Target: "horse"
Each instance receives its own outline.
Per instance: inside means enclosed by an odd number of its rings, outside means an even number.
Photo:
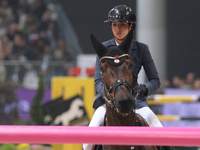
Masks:
[[[104,82],[104,90],[105,96],[104,96],[106,107],[106,112],[105,117],[104,126],[148,126],[148,124],[143,117],[135,112],[136,107],[135,103],[136,99],[133,95],[134,91],[133,82],[133,72],[132,68],[133,64],[128,54],[128,50],[130,46],[132,39],[133,34],[132,29],[126,37],[122,43],[118,46],[114,46],[106,47],[98,41],[96,37],[91,33],[91,40],[95,50],[100,59],[100,73]],[[162,148],[159,146],[148,146],[126,145],[96,145],[94,150],[132,150],[130,149],[139,150],[159,150]]]

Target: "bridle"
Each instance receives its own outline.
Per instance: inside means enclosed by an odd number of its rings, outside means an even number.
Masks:
[[[109,99],[104,96],[104,98],[107,103],[108,107],[113,108],[116,112],[121,114],[122,116],[126,116],[129,114],[125,113],[120,113],[120,112],[116,105],[115,100],[115,95],[114,97],[110,95],[112,94],[110,94],[113,90],[114,94],[115,94],[117,90],[118,87],[124,85],[125,85],[125,86],[128,90],[129,91],[130,91],[132,95],[133,93],[132,94],[133,90],[133,86],[125,80],[116,80],[109,89],[108,89],[106,85],[105,84],[105,88],[107,95],[111,98]]]
[[[106,92],[109,97],[113,100],[114,100],[116,99],[109,94],[113,91],[115,94],[117,89],[119,86],[125,85],[125,86],[129,91],[133,90],[133,86],[125,80],[116,80],[108,90],[107,86],[105,86]]]

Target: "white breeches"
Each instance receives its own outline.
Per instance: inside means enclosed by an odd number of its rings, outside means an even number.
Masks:
[[[163,127],[161,123],[156,116],[152,110],[148,107],[144,107],[142,108],[136,109],[136,113],[140,114],[147,122],[148,123],[150,127]],[[89,126],[92,127],[100,126],[103,123],[106,110],[106,108],[105,104],[97,108],[90,122]],[[92,146],[94,145],[88,144],[83,144],[83,150],[92,150]]]

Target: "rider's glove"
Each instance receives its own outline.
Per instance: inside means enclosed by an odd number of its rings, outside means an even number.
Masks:
[[[148,89],[146,85],[142,84],[138,85],[137,84],[134,88],[134,92],[135,96],[137,93],[142,94],[146,96],[148,95]]]

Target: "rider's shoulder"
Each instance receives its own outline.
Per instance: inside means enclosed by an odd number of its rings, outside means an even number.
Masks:
[[[103,42],[102,43],[103,45],[107,47],[113,45],[117,45],[115,43],[115,39],[114,38]]]
[[[148,48],[147,44],[137,41],[133,39],[131,45],[131,49],[148,49]],[[112,45],[116,45],[115,40],[114,38],[103,42],[102,43],[103,45],[107,47]]]
[[[134,40],[132,40],[132,45],[131,45],[133,49],[144,49],[148,48],[148,45],[144,43]]]

